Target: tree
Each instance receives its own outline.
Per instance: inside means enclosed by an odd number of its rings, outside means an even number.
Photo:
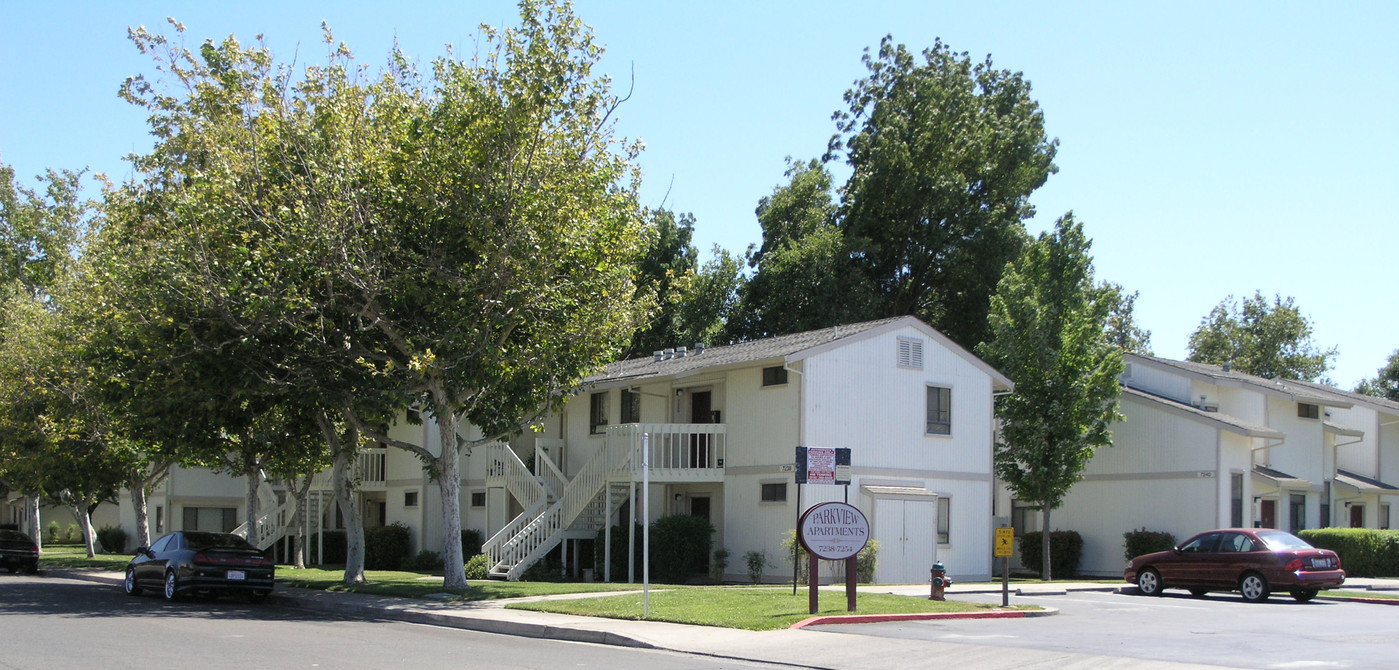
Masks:
[[[738,304],[726,326],[726,341],[742,341],[816,329],[862,319],[875,307],[872,288],[851,261],[852,252],[837,221],[830,172],[816,160],[805,163],[789,161],[788,182],[760,201],[756,213],[763,230],[763,243],[748,261],[755,274],[739,288]]]
[[[1040,505],[1044,518],[1043,550],[1044,580],[1050,580],[1050,514],[1081,476],[1085,466],[1098,448],[1111,445],[1110,424],[1122,419],[1118,412],[1118,377],[1123,371],[1122,350],[1108,340],[1105,328],[1116,294],[1112,288],[1094,284],[1090,244],[1071,214],[1058,220],[1054,232],[1041,234],[1017,261],[1007,266],[991,303],[989,328],[994,338],[978,347],[978,353],[1016,382],[1015,393],[998,399],[997,413],[1003,423],[993,462],[997,475],[1020,499]]]
[[[1108,340],[1124,352],[1151,356],[1150,331],[1140,328],[1134,318],[1135,303],[1140,294],[1135,291],[1128,295],[1119,284],[1107,282],[1101,287],[1106,291],[1111,305],[1106,326]]]
[[[647,323],[638,329],[623,357],[628,358],[647,355],[653,351],[677,346],[688,341],[680,339],[678,324],[680,317],[678,313],[685,286],[692,281],[698,269],[698,252],[691,243],[695,221],[694,215],[687,213],[677,215],[670,210],[659,209],[649,213],[642,231],[645,240],[641,255],[636,264],[636,285],[638,293],[654,301],[657,307]]]
[[[863,59],[869,74],[844,95],[850,110],[834,115],[839,133],[830,140],[827,161],[843,151],[852,172],[842,192],[839,221],[853,259],[872,285],[878,300],[872,317],[915,314],[968,349],[988,338],[987,318],[989,302],[1007,263],[1018,258],[1026,237],[1023,221],[1035,213],[1028,198],[1056,169],[1053,162],[1058,142],[1045,136],[1043,113],[1030,95],[1030,86],[1020,73],[995,69],[989,57],[978,63],[938,41],[920,59],[886,36],[875,53],[866,52]]]
[[[1295,304],[1292,297],[1275,296],[1271,303],[1258,291],[1254,296],[1237,303],[1232,294],[1210,311],[1190,337],[1188,361],[1230,366],[1239,371],[1263,377],[1315,381],[1329,370],[1337,354],[1335,346],[1322,351],[1312,340],[1312,325]]]
[[[1381,367],[1374,378],[1362,380],[1356,388],[1356,392],[1399,402],[1399,350],[1396,350],[1387,360],[1386,364]]]

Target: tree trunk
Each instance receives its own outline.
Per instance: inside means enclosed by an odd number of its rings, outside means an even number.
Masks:
[[[70,510],[80,527],[84,539],[84,543],[87,557],[91,558],[95,557],[94,533],[92,529],[91,520],[88,510],[89,506],[84,501],[74,500],[70,506]]]
[[[259,492],[260,486],[263,480],[261,468],[254,462],[245,472],[247,485],[246,490],[247,518],[247,539],[249,543],[260,549],[259,542],[260,509]]]
[[[364,558],[365,548],[363,524],[354,489],[354,461],[358,438],[356,433],[355,439],[346,441],[348,445],[335,440],[331,444],[334,459],[333,474],[333,485],[335,497],[346,523],[346,560],[343,584],[363,583],[367,580],[364,574]]]
[[[135,514],[138,547],[150,547],[150,537],[146,483],[142,481],[130,482],[129,493]]]
[[[291,561],[294,569],[305,569],[305,563],[304,548],[305,546],[304,523],[306,519],[305,508],[307,497],[314,478],[314,472],[304,478],[303,482],[298,484],[295,477],[288,479],[287,484],[289,498],[294,507],[294,512],[291,518],[290,525],[292,540],[292,552]]]
[[[1047,503],[1042,506],[1044,524],[1042,532],[1042,580],[1047,582],[1052,580],[1051,561],[1050,518],[1051,506]]]
[[[43,533],[41,523],[40,504],[38,495],[34,495],[26,497],[26,511],[28,512],[31,538],[35,543],[42,551]]]
[[[468,585],[464,572],[463,549],[461,539],[459,451],[457,447],[457,417],[453,415],[436,417],[440,435],[441,453],[435,462],[440,494],[443,519],[443,535],[444,588],[455,589],[466,589]]]

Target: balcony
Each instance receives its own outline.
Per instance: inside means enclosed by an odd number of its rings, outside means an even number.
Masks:
[[[359,491],[386,491],[386,468],[387,448],[372,448],[362,450],[359,454],[355,474]]]
[[[630,476],[637,480],[642,480],[643,444],[649,445],[648,458],[651,482],[669,483],[692,482],[721,482],[724,477],[724,465],[726,457],[726,424],[625,424],[609,428],[606,435],[608,453],[630,450]]]

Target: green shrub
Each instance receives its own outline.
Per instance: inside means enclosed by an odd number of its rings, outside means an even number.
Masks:
[[[480,530],[474,529],[463,529],[461,532],[463,556],[470,557],[480,554],[483,542]]]
[[[411,532],[406,525],[397,522],[387,526],[365,528],[365,570],[400,570],[404,560],[409,557],[412,545]]]
[[[428,550],[424,550],[406,559],[402,563],[402,569],[407,571],[426,572],[441,570],[444,565],[442,557],[438,552]]]
[[[715,583],[723,583],[728,563],[729,553],[726,548],[721,547],[713,552],[713,559],[710,565],[710,572],[711,580]]]
[[[97,531],[97,539],[104,552],[110,554],[121,554],[125,553],[128,539],[128,534],[122,527],[105,526]]]
[[[346,563],[347,553],[347,543],[346,530],[326,530],[321,533],[311,534],[308,540],[309,560],[310,564],[342,564]],[[323,545],[324,557],[316,555]],[[322,533],[324,537],[324,542],[320,541]]]
[[[752,550],[745,553],[745,560],[747,567],[748,574],[752,583],[757,584],[761,583],[764,569],[768,566],[768,561],[765,553],[760,551]]]
[[[874,540],[868,540],[867,545],[857,554],[856,563],[857,583],[873,583],[876,569],[880,544]]]
[[[520,581],[541,582],[558,582],[565,581],[561,557],[561,546],[545,555],[542,559],[527,568],[520,576]]]
[[[85,541],[81,527],[76,523],[72,523],[68,525],[64,538],[64,541],[71,543],[82,543]]]
[[[60,525],[57,521],[52,521],[46,526],[45,537],[47,542],[51,543],[55,543],[59,542],[62,529]]]
[[[1134,557],[1173,549],[1177,543],[1175,536],[1168,532],[1162,531],[1151,531],[1141,528],[1124,533],[1125,559],[1131,561]]]
[[[1080,562],[1082,549],[1082,537],[1075,531],[1061,531],[1057,530],[1050,533],[1051,564],[1051,577],[1059,579],[1075,576]],[[1043,575],[1042,550],[1042,534],[1038,532],[1026,532],[1019,538],[1021,563],[1026,569]]]
[[[490,559],[488,555],[479,553],[472,556],[464,566],[465,571],[465,575],[468,580],[484,580],[488,578],[491,565]]]
[[[612,528],[611,577],[613,582],[625,582],[627,578],[628,561],[627,557],[628,537],[625,526],[617,525]],[[595,580],[604,581],[606,573],[604,569],[605,555],[605,529],[598,531],[594,546],[594,558]],[[640,524],[635,524],[634,529],[638,536],[635,545],[636,578],[640,580],[644,557],[643,552],[644,544],[640,536],[643,529]]]
[[[1363,577],[1399,577],[1399,531],[1355,528],[1306,529],[1296,534],[1318,548],[1329,549],[1337,553],[1348,576]]]
[[[683,584],[694,574],[706,574],[714,529],[707,519],[687,514],[676,514],[659,518],[651,525],[651,574],[660,583]]]

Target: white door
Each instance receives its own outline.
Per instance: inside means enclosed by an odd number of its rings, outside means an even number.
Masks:
[[[873,539],[880,543],[875,579],[879,583],[922,583],[928,580],[930,568],[936,559],[936,499],[923,500],[876,499]]]

